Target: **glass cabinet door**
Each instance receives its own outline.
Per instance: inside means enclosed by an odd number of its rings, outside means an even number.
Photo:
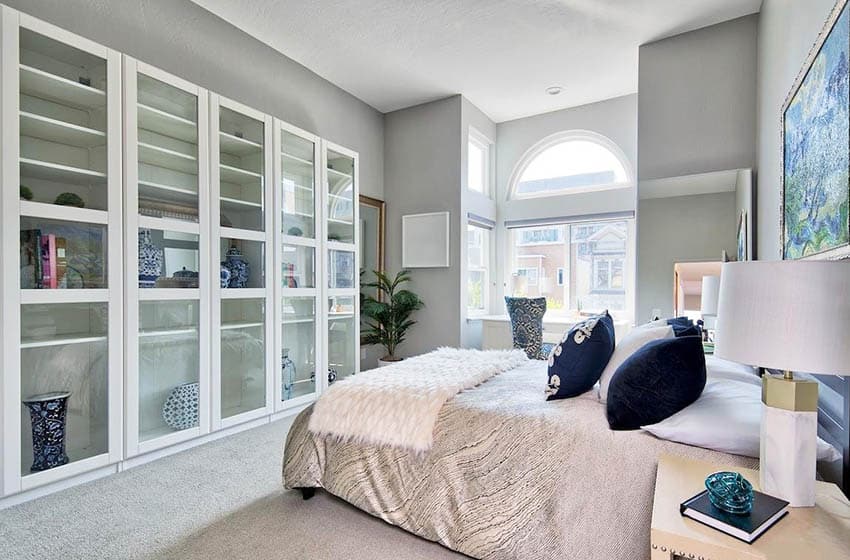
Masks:
[[[354,158],[329,149],[327,153],[327,166],[326,170],[327,178],[327,240],[345,243],[355,243],[355,236],[354,211],[356,203],[354,173]]]
[[[355,296],[336,296],[328,298],[328,383],[344,378],[357,372],[357,356],[359,342],[357,332],[357,323],[355,312]]]
[[[3,363],[0,369],[6,387],[0,408],[15,413],[7,416],[2,446],[3,491],[9,493],[35,488],[121,460],[121,344],[121,252],[122,226],[121,189],[121,58],[117,52],[4,6],[0,12],[2,50],[9,64],[3,68],[3,97],[18,101],[2,106],[4,131],[12,135],[0,154],[4,180],[0,194],[4,213],[0,223],[4,240],[19,238],[18,252],[13,248],[0,254],[4,278],[13,280],[2,285]]]
[[[273,213],[268,206],[272,201],[273,150],[268,149],[273,142],[273,126],[271,118],[253,109],[215,94],[210,94],[212,122],[212,190],[218,215],[214,216],[213,263],[220,275],[212,291],[213,320],[214,326],[212,428],[217,429],[253,419],[271,407],[271,393],[267,390],[274,375],[268,344],[273,342],[274,323],[266,318],[274,313],[273,299],[274,284],[267,279],[274,259],[268,248],[274,244]]]
[[[200,306],[199,301],[187,300],[170,301],[144,301],[139,303],[139,370],[139,441],[143,442],[199,426],[200,386],[199,340]]]
[[[127,376],[126,448],[129,457],[186,440],[209,431],[209,352],[211,332],[209,294],[211,280],[209,164],[209,116],[207,92],[193,84],[125,56],[126,164],[125,284],[127,336],[125,350],[130,357]]]
[[[266,390],[265,299],[234,299],[221,301],[221,346],[220,351],[221,369],[220,406],[222,418],[229,418],[247,412],[263,408],[266,401]]]
[[[318,300],[320,289],[318,278],[321,255],[318,251],[321,238],[320,230],[321,224],[318,220],[320,199],[317,189],[319,172],[319,138],[277,120],[278,172],[276,176],[280,221],[277,268],[280,272],[279,329],[277,353],[279,377],[276,392],[277,410],[305,402],[314,397],[321,386],[322,375],[316,378],[321,364],[318,354],[321,316],[317,313],[319,309]]]

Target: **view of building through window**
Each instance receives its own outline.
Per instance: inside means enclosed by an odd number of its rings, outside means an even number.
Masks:
[[[582,311],[594,312],[604,310],[629,312],[631,288],[626,276],[631,264],[629,247],[630,225],[628,221],[620,220],[511,229],[511,274],[509,290],[512,295],[526,297],[547,297],[547,312],[559,314]]]
[[[489,253],[489,242],[490,230],[470,224],[469,223],[467,237],[467,306],[469,315],[482,314],[487,312]]]

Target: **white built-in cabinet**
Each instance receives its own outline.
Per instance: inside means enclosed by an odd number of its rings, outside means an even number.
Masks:
[[[0,5],[0,244],[0,361],[0,474],[0,496],[10,497],[43,487],[56,488],[137,464],[207,437],[290,413],[313,401],[332,381],[357,373],[359,361],[358,154],[154,67]],[[34,472],[30,413],[23,400],[48,393],[68,393],[65,439],[67,463]]]

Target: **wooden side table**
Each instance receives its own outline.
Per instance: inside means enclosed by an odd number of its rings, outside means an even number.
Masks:
[[[750,545],[681,515],[679,511],[679,504],[704,489],[704,479],[711,473],[723,470],[738,471],[759,490],[758,471],[729,467],[664,454],[659,460],[656,481],[651,528],[651,560],[669,560],[679,558],[690,560],[827,560],[850,559],[850,503],[835,484],[817,482],[816,506],[811,508],[791,508],[788,514]]]

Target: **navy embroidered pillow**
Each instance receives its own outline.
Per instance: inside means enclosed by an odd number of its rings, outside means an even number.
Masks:
[[[592,317],[576,325],[566,333],[563,339],[553,350],[549,357],[547,400],[561,399],[577,396],[591,389],[599,379],[614,351],[615,339],[613,320],[607,311],[600,315]]]
[[[607,416],[610,428],[614,430],[630,430],[662,421],[695,402],[703,391],[706,381],[706,368],[701,336],[682,336],[677,338],[655,340],[647,343],[625,361],[616,371],[609,385],[607,397]]]
[[[676,318],[668,319],[666,323],[672,327],[676,337],[687,336],[699,336],[703,333],[698,326],[694,324],[692,320],[686,317],[678,317]]]

